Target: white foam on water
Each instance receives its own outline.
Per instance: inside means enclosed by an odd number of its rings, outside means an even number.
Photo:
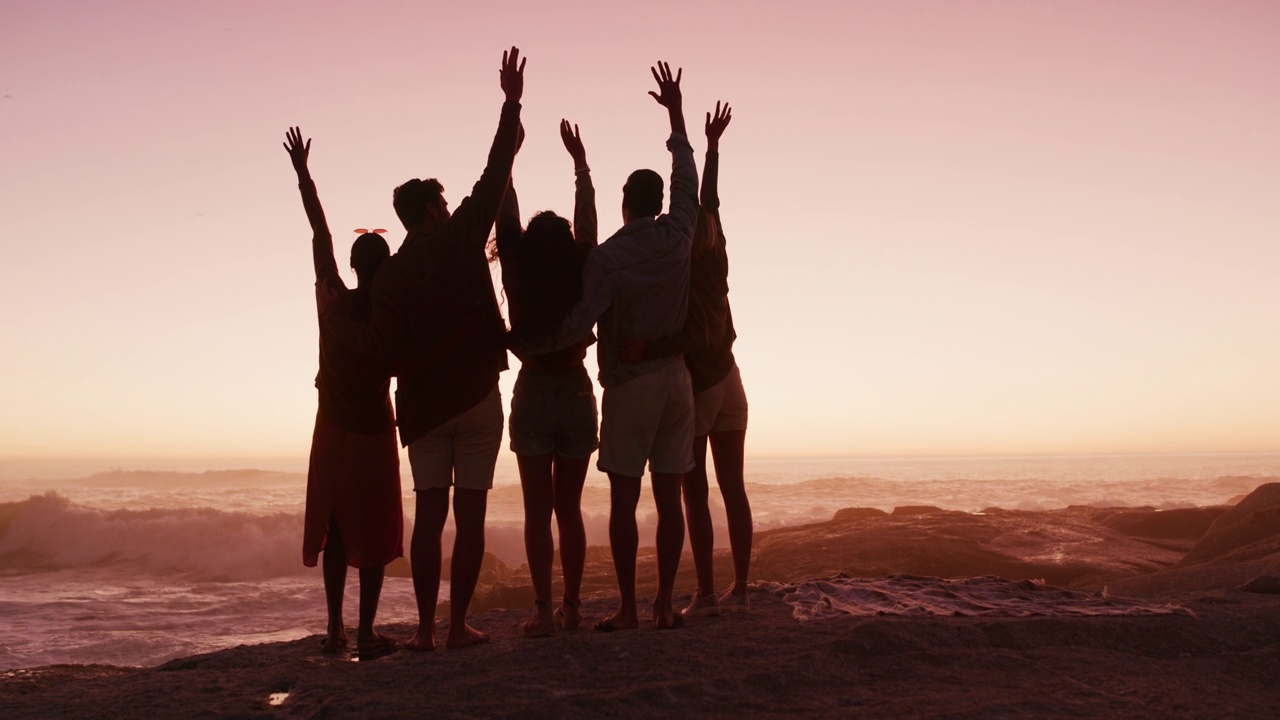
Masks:
[[[240,644],[294,639],[321,632],[326,618],[320,570],[301,566],[301,543],[305,474],[291,471],[227,470],[215,472],[111,472],[68,480],[0,479],[0,613],[10,630],[0,640],[0,670],[67,662],[145,665]],[[1073,505],[1182,507],[1222,504],[1280,476],[1280,453],[1248,455],[866,460],[748,460],[746,478],[757,530],[830,519],[839,508],[926,505],[971,512],[990,507],[1037,510]],[[523,505],[515,469],[500,462],[487,520],[486,548],[513,568],[523,564]],[[609,491],[605,477],[592,470],[582,497],[589,544],[606,546]],[[379,614],[381,622],[416,622],[411,580],[388,577]],[[649,544],[657,526],[652,500],[646,489],[637,515],[642,544]],[[724,515],[713,478],[710,498],[717,545],[728,543]],[[416,499],[405,481],[406,549]],[[347,615],[353,620],[358,596],[352,571],[347,588]],[[450,523],[442,540],[449,556],[454,534]]]

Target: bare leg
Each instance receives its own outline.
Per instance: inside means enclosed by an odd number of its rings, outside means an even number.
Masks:
[[[534,456],[517,456],[524,504],[524,538],[532,583],[535,591],[536,607],[533,615],[522,627],[526,635],[546,635],[555,629],[550,607],[551,589],[551,575],[554,547],[550,526],[553,504],[552,453]]]
[[[611,551],[620,594],[620,603],[617,612],[597,625],[597,629],[633,629],[639,626],[636,611],[636,567],[638,544],[638,531],[636,521],[636,510],[640,494],[641,478],[609,473],[611,492],[611,506],[609,524]]]
[[[697,576],[697,593],[699,597],[711,596],[716,592],[713,567],[714,532],[708,505],[708,479],[706,469],[707,436],[699,436],[694,439],[695,468],[684,476],[683,489],[685,516],[688,526],[688,534]]]
[[[343,604],[347,567],[344,543],[337,524],[336,513],[330,517],[323,557],[323,576],[328,617],[327,634],[323,647],[328,652],[336,651],[348,645],[348,640],[343,621]]]
[[[385,566],[359,568],[360,586],[360,616],[357,634],[357,653],[360,661],[372,660],[391,653],[397,649],[396,642],[374,631],[374,620],[376,615],[385,573]]]
[[[656,536],[658,568],[658,591],[654,603],[653,617],[656,626],[660,628],[673,627],[675,619],[672,604],[673,589],[684,540],[684,520],[681,510],[681,488],[684,474],[651,473],[654,497],[658,515],[658,523]]]
[[[357,631],[357,645],[362,645],[376,636],[373,626],[378,608],[385,570],[384,566],[359,568],[360,592],[359,625]]]
[[[406,647],[415,650],[425,651],[434,649],[436,624],[435,613],[438,598],[441,569],[441,536],[448,513],[449,488],[431,488],[417,491],[416,495],[415,526],[411,541],[410,560],[419,617],[419,626],[415,635],[406,643]]]
[[[564,585],[563,603],[560,609],[560,617],[566,630],[576,629],[580,623],[580,594],[585,561],[586,545],[585,529],[581,511],[581,497],[591,456],[580,458],[567,458],[556,454],[554,462],[554,508],[560,541],[560,553]]]
[[[454,488],[454,508],[457,531],[453,550],[450,586],[451,620],[445,647],[452,649],[489,641],[487,635],[467,625],[466,620],[468,609],[478,580],[485,549],[484,525],[487,508],[487,490]]]
[[[744,487],[744,458],[745,430],[718,432],[710,435],[710,444],[717,476],[726,511],[729,535],[734,564],[735,580],[732,591],[735,595],[745,593],[753,539],[753,523],[750,505]]]

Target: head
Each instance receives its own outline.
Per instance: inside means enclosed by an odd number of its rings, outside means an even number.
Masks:
[[[569,221],[551,212],[541,212],[533,217],[518,242],[512,246],[510,255],[503,255],[503,275],[507,288],[513,333],[520,337],[538,337],[554,331],[573,305],[580,299],[584,256],[576,242]]]
[[[571,226],[568,220],[550,211],[544,211],[535,215],[529,222],[522,239],[523,243],[532,243],[528,246],[534,253],[547,253],[573,249],[575,242]]]
[[[642,169],[633,172],[624,183],[622,209],[624,222],[647,217],[652,218],[661,214],[664,200],[664,186],[662,177],[652,170]]]
[[[352,269],[356,272],[359,284],[364,285],[372,279],[380,266],[390,255],[388,245],[381,235],[376,233],[364,233],[358,237],[352,245],[350,261]]]
[[[446,202],[443,197],[443,187],[436,179],[411,179],[393,190],[393,207],[406,230],[414,230],[424,226],[431,227],[448,219],[449,213]]]

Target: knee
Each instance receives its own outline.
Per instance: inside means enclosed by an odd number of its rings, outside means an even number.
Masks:
[[[706,505],[708,501],[708,488],[705,481],[700,483],[687,478],[682,487],[682,495],[686,505],[691,504]]]
[[[550,521],[554,506],[551,502],[540,500],[531,502],[527,497],[524,508],[524,515],[526,522],[536,522],[547,523]]]
[[[557,523],[561,526],[578,524],[582,523],[581,507],[578,502],[557,500],[554,506],[554,511]]]

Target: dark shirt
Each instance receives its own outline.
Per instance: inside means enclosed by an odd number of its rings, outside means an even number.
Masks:
[[[361,355],[345,347],[329,332],[322,318],[319,323],[319,369],[314,383],[318,391],[319,412],[329,422],[345,431],[362,434],[379,434],[393,427],[395,422],[389,395],[390,369],[387,362]],[[357,290],[348,290],[338,271],[333,251],[332,237],[319,210],[319,202],[315,184],[307,179],[298,185],[309,215],[321,218],[313,235],[312,244],[317,285],[326,285],[340,293],[336,313],[349,317],[358,317],[362,309],[366,320],[368,314],[367,297],[361,302]]]
[[[320,413],[332,424],[349,432],[361,434],[379,434],[394,427],[395,420],[389,395],[390,369],[385,361],[361,355],[343,345],[320,322],[319,369],[315,383],[318,390]],[[340,298],[335,312],[358,318],[354,308],[357,291],[345,289],[336,275],[327,282],[340,289]]]
[[[520,104],[509,102],[503,106],[500,122],[481,178],[447,221],[432,229],[410,232],[396,254],[383,263],[373,287],[373,310],[370,322],[364,325],[337,313],[325,319],[340,342],[367,355],[392,358],[397,377],[396,406],[401,442],[407,446],[440,425],[482,401],[495,388],[501,371],[507,368],[503,323],[494,292],[485,247],[511,173],[519,124]]]

